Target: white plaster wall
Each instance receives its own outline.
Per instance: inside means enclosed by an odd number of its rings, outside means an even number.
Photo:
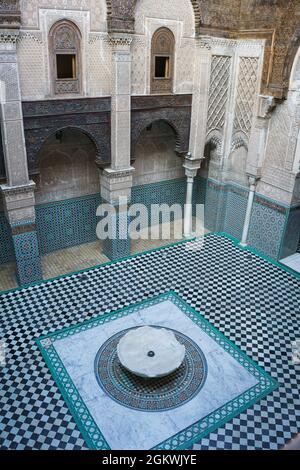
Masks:
[[[81,46],[82,50],[82,76],[83,86],[82,95],[69,95],[68,97],[85,96],[106,96],[110,94],[111,51],[108,42],[106,18],[106,0],[67,0],[63,2],[56,0],[26,0],[21,2],[22,22],[21,36],[17,46],[22,97],[23,100],[43,99],[51,97],[50,92],[50,78],[49,61],[48,38],[49,30],[55,22],[64,19],[72,20],[78,27],[82,36]],[[65,97],[67,95],[58,95],[54,98]]]
[[[296,203],[300,202],[299,179],[296,179],[300,169],[300,137],[299,133],[300,125],[300,48],[295,58],[291,74],[287,100],[278,104],[272,114],[269,122],[266,146],[262,170],[262,177],[258,185],[258,191],[285,204]]]
[[[133,180],[134,186],[155,182],[179,178],[184,176],[181,158],[177,156],[174,150],[176,145],[176,139],[173,131],[168,124],[161,121],[153,123],[151,130],[144,130],[142,133],[134,151],[134,154],[136,159],[133,165],[135,169]]]
[[[229,182],[236,183],[246,187],[248,187],[248,179],[246,173],[246,168],[248,151],[245,147],[241,147],[232,151],[227,162],[226,173],[226,180]]]
[[[61,143],[53,136],[46,143],[41,151],[39,158],[39,168],[40,174],[35,179],[37,187],[35,194],[37,204],[41,203],[45,203],[93,194],[100,193],[100,182],[99,173],[95,163],[96,154],[94,146],[88,138],[83,134],[71,130],[64,131]]]
[[[193,84],[194,58],[195,51],[194,48],[194,12],[190,0],[164,0],[163,2],[158,0],[138,0],[135,13],[135,35],[132,47],[132,90],[133,94],[148,94],[150,90],[151,48],[151,40],[154,33],[159,27],[167,27],[172,31],[175,37],[175,59],[174,82],[174,93],[191,93]]]

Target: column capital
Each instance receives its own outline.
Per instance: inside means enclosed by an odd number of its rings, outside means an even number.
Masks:
[[[193,158],[191,154],[192,153],[187,153],[184,159],[183,168],[184,166],[186,176],[190,178],[194,178],[197,174],[197,172],[200,168],[203,160],[205,159],[203,158]]]
[[[116,204],[119,200],[120,197],[126,197],[130,201],[131,194],[132,182],[132,178],[134,171],[135,171],[133,167],[127,167],[129,168],[115,170],[111,168],[107,168],[101,171],[101,176],[100,180],[101,184],[101,195],[104,200],[112,204]]]
[[[258,110],[257,117],[263,119],[270,119],[272,113],[276,106],[276,104],[274,96],[264,95],[259,95],[258,98]]]
[[[0,185],[0,192],[2,192],[5,199],[8,198],[13,198],[18,196],[27,194],[32,193],[36,190],[36,185],[33,181],[29,181],[28,184],[22,185],[11,186],[7,184]]]
[[[0,186],[0,191],[3,195],[3,199],[6,216],[11,226],[20,223],[35,221],[35,200],[34,193],[36,186],[32,180],[28,184],[15,186],[10,186],[5,184]]]
[[[247,172],[247,176],[249,181],[250,188],[251,190],[255,190],[256,186],[258,182],[261,178],[261,168],[257,168],[256,172],[255,173],[251,173]]]

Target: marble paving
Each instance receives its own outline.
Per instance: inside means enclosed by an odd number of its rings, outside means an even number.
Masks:
[[[234,346],[207,322],[203,321],[201,316],[187,306],[179,297],[171,292],[110,316],[106,316],[106,320],[92,322],[73,327],[65,331],[52,334],[42,339],[38,343],[49,366],[62,392],[66,396],[73,414],[78,418],[78,408],[85,408],[89,423],[94,422],[96,436],[102,435],[100,442],[88,435],[86,440],[91,448],[109,448],[115,450],[126,450],[160,448],[179,448],[178,443],[184,447],[195,433],[199,438],[200,431],[195,430],[195,423],[202,431],[232,415],[232,410],[238,412],[274,389],[277,385],[270,377]],[[95,373],[95,359],[100,348],[108,339],[117,333],[129,328],[150,325],[169,328],[184,334],[198,345],[204,355],[207,365],[206,379],[202,387],[194,397],[180,406],[162,411],[147,411],[128,408],[107,395],[97,381]],[[82,433],[86,433],[86,421],[79,415]],[[68,379],[77,389],[68,394]],[[62,380],[62,370],[66,372]],[[207,422],[205,417],[212,421]]]

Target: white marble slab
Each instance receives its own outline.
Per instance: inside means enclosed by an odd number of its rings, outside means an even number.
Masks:
[[[54,345],[64,365],[97,424],[112,450],[123,450],[150,449],[175,434],[191,425],[255,385],[258,381],[249,373],[229,354],[225,351],[211,338],[205,333],[174,304],[167,300],[160,303],[124,317],[55,342]],[[98,385],[94,371],[94,360],[99,349],[106,340],[118,332],[139,325],[156,325],[174,329],[188,336],[199,345],[206,357],[208,368],[208,373],[206,381],[199,394],[190,401],[182,406],[175,409],[162,412],[146,412],[129,409],[119,404],[107,396]]]
[[[295,272],[300,273],[300,253],[296,253],[292,255],[281,260],[279,261],[283,264],[294,270]]]

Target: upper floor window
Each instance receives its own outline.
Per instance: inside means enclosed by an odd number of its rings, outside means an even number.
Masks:
[[[153,94],[157,93],[166,94],[173,92],[173,82],[174,60],[174,55],[175,41],[173,33],[167,28],[161,27],[154,34],[152,40],[151,63],[151,93]]]
[[[51,28],[49,36],[50,60],[51,70],[52,90],[53,94],[58,94],[81,93],[81,53],[80,49],[81,43],[81,37],[80,32],[73,22],[62,20],[57,23]]]

